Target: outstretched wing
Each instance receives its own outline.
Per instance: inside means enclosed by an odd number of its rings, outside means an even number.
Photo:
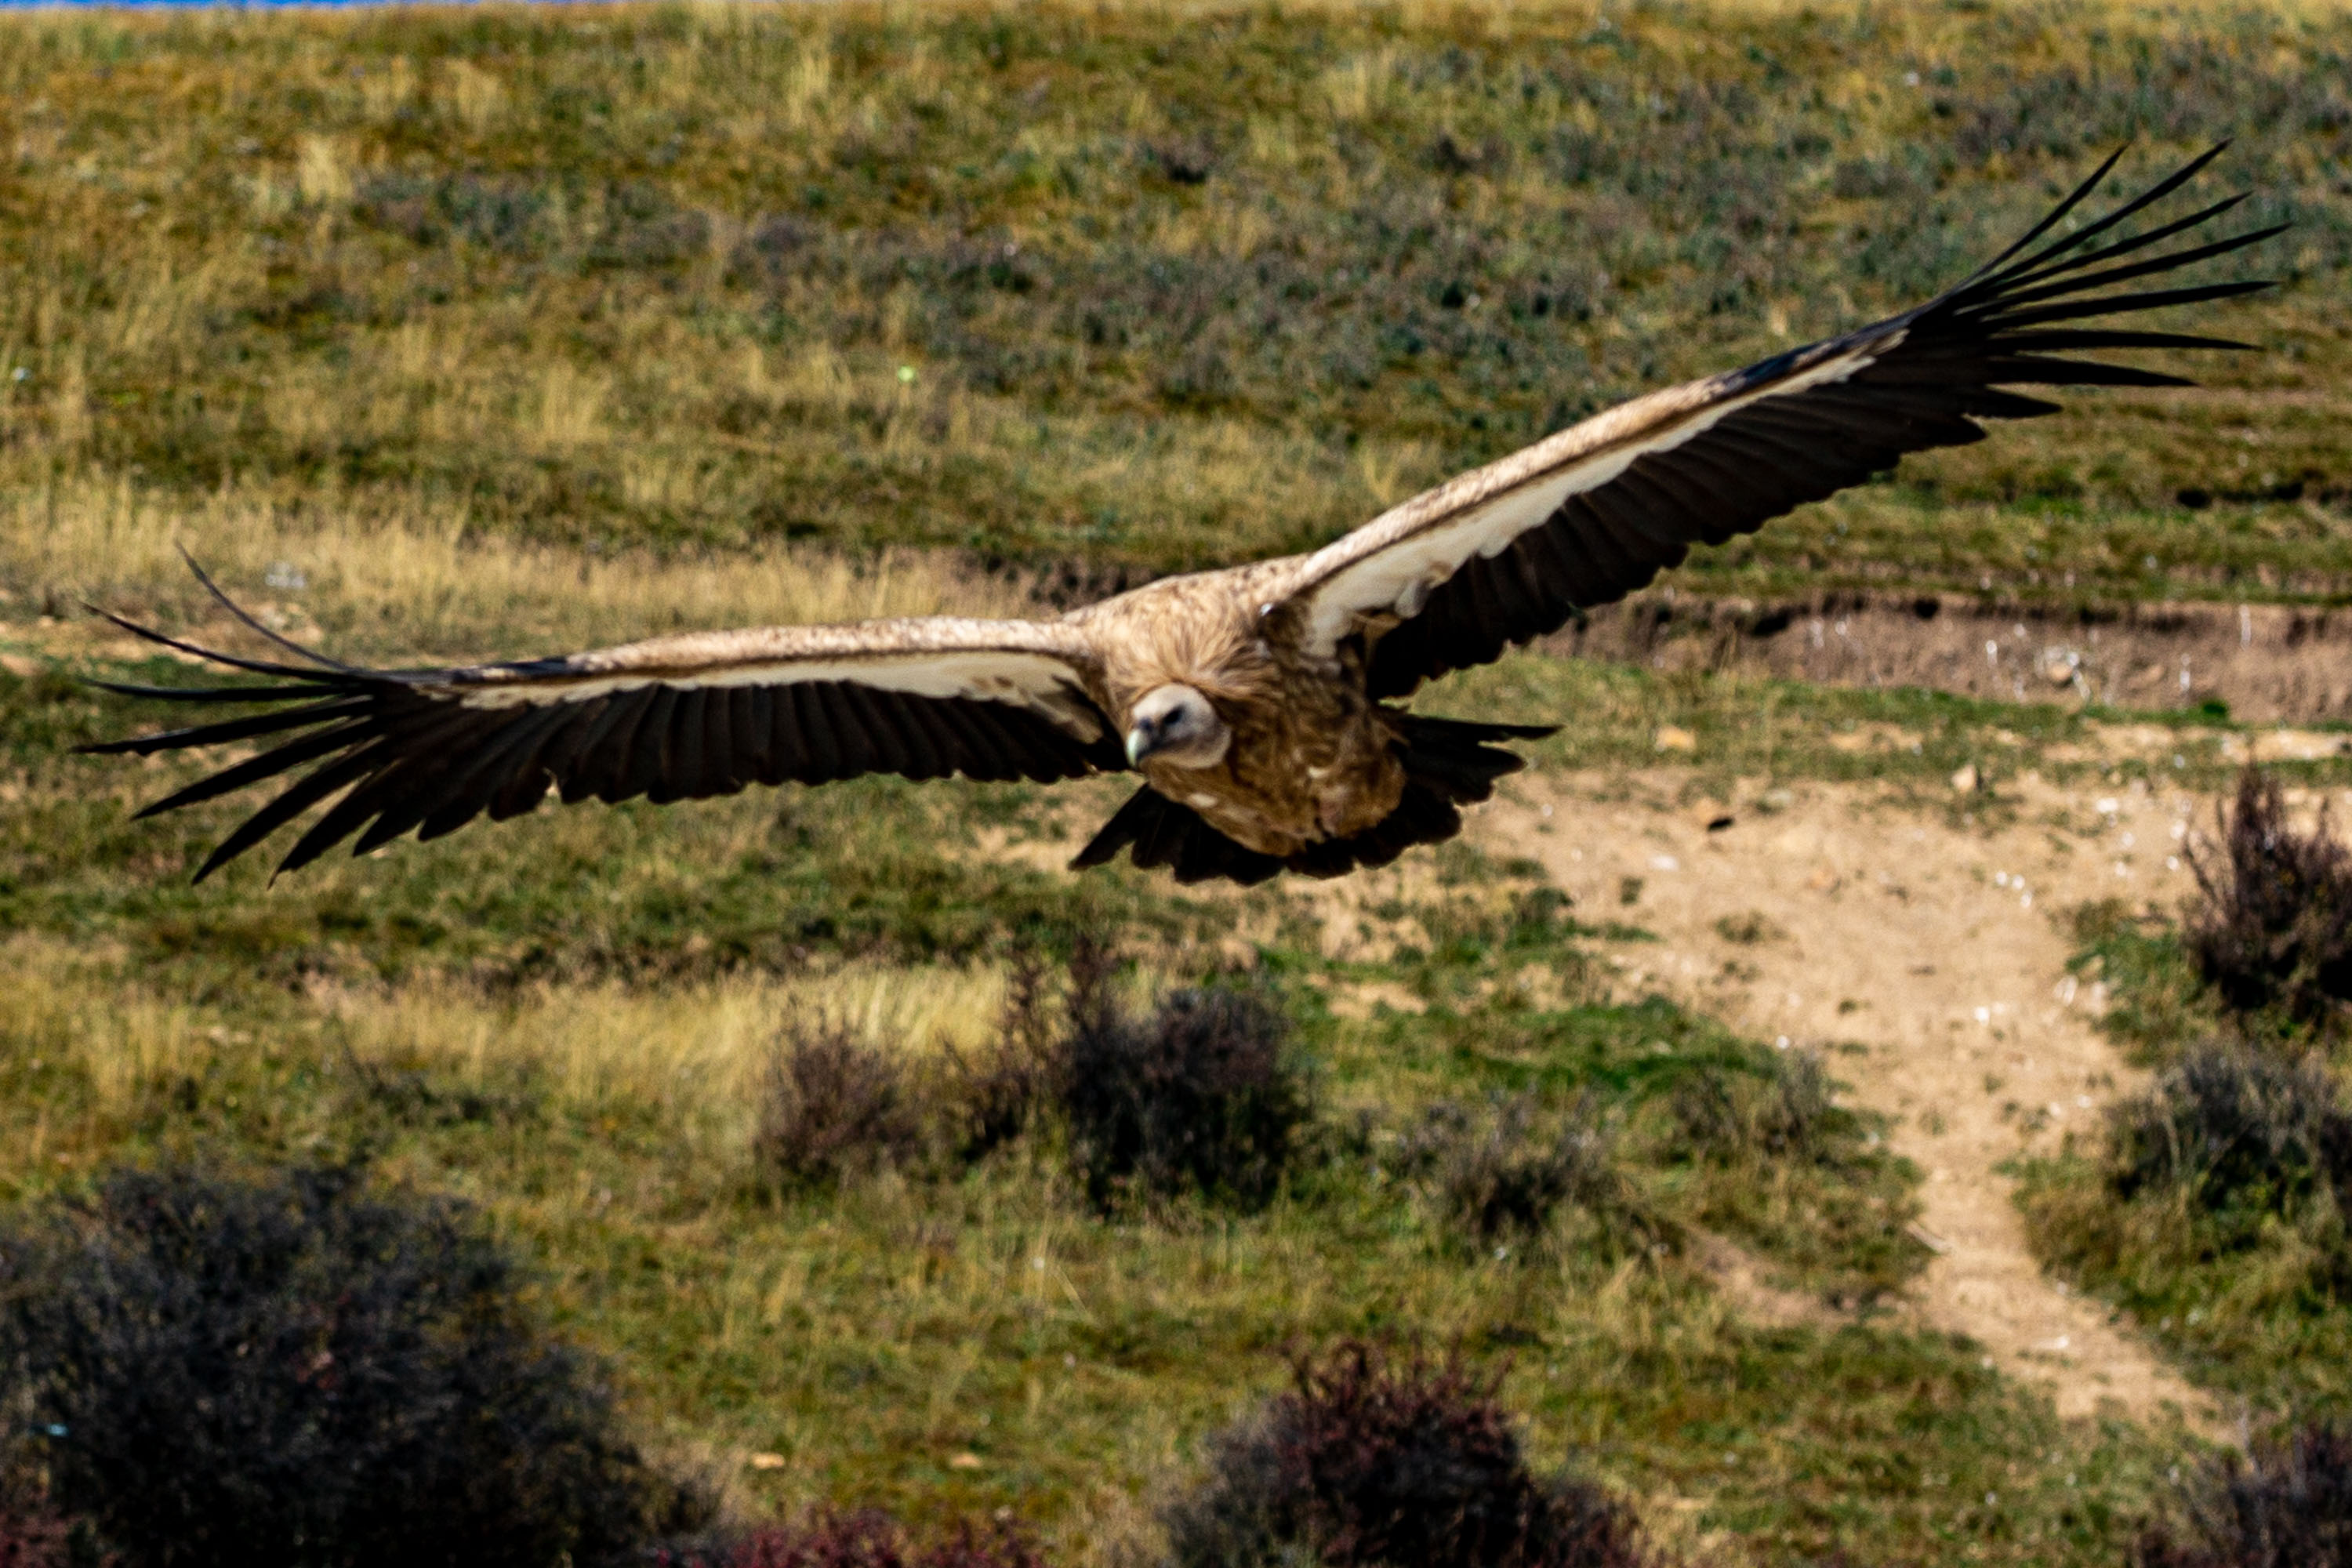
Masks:
[[[1683,560],[1694,542],[1720,543],[1780,513],[1891,468],[1904,453],[1981,440],[1981,419],[2030,417],[2054,412],[2056,405],[2001,389],[2018,385],[2185,386],[2182,377],[2064,355],[2074,350],[2247,348],[2245,344],[2162,331],[2085,327],[2082,321],[2242,294],[2268,285],[2242,280],[2146,291],[2100,291],[2254,244],[2284,226],[2258,229],[2150,256],[2137,254],[2218,217],[2245,198],[2237,195],[2132,236],[2085,247],[2188,182],[2223,149],[2215,147],[2127,205],[2038,249],[2030,248],[2099,185],[2121,153],[2111,157],[2017,245],[1938,299],[1869,327],[1619,406],[1410,500],[1298,563],[1273,586],[1302,617],[1307,648],[1327,656],[1353,635],[1368,638],[1371,695],[1401,697],[1438,674],[1495,659],[1507,646],[1556,630],[1578,609],[1613,602]]]
[[[646,797],[656,803],[732,794],[750,784],[822,783],[867,773],[1051,781],[1125,767],[1115,729],[1087,692],[1092,654],[1079,633],[1054,624],[925,618],[685,635],[565,657],[441,669],[373,670],[329,661],[256,626],[307,664],[244,659],[194,647],[109,615],[138,637],[273,679],[278,684],[194,689],[98,684],[129,695],[201,704],[269,704],[266,710],[87,748],[90,752],[142,753],[267,739],[270,747],[144,808],[142,817],[270,781],[284,786],[215,849],[196,874],[203,878],[310,808],[340,795],[279,861],[280,872],[299,867],[356,834],[355,855],[413,831],[423,840],[447,834],[486,812],[496,821],[530,812],[552,788],[565,803]]]

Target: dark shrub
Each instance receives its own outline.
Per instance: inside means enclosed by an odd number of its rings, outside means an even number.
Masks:
[[[681,1503],[620,1436],[611,1399],[580,1355],[548,1341],[523,1311],[517,1267],[459,1205],[439,1200],[368,1198],[347,1170],[300,1170],[251,1183],[182,1169],[112,1173],[90,1198],[17,1217],[0,1233],[0,1368],[11,1408],[27,1408],[56,1509],[87,1518],[131,1562],[186,1565],[583,1563],[618,1554],[676,1520]]]
[[[1254,994],[1219,990],[1181,990],[1166,998],[1149,1019],[1129,1018],[1101,986],[1076,1002],[1059,1070],[1076,1172],[1098,1207],[1110,1207],[1123,1194],[1160,1198],[1193,1189],[1245,1204],[1262,1203],[1275,1193],[1310,1105],[1301,1079],[1286,1059],[1289,1024],[1273,1005]]]
[[[859,1040],[846,1026],[821,1020],[798,1019],[788,1025],[772,1054],[753,1142],[754,1161],[763,1178],[782,1188],[824,1185],[850,1173],[904,1160],[920,1151],[921,1123],[905,1070],[896,1059]]]
[[[2150,1188],[2183,1189],[2200,1207],[2285,1214],[2325,1184],[2352,1214],[2352,1114],[2346,1110],[2326,1071],[2316,1060],[2284,1061],[2240,1047],[2209,1044],[2192,1050],[2144,1093],[2126,1099],[2110,1110],[2108,1178],[2117,1195],[2127,1200]]]
[[[768,1527],[717,1551],[656,1554],[656,1563],[666,1568],[1044,1568],[1044,1562],[1027,1531],[1015,1522],[1000,1519],[982,1530],[965,1520],[949,1533],[918,1548],[893,1517],[877,1510],[848,1512],[821,1511],[798,1525]]]
[[[2258,1445],[2247,1463],[2228,1462],[2208,1470],[2189,1487],[2177,1521],[2150,1527],[2137,1542],[2130,1557],[2134,1568],[2352,1568],[2352,1426],[2326,1422],[2304,1427],[2284,1445]]]
[[[1853,1118],[1834,1105],[1832,1084],[1822,1058],[1813,1051],[1801,1050],[1778,1053],[1760,1075],[1707,1068],[1677,1083],[1668,1105],[1688,1152],[1703,1158],[1731,1160],[1761,1156],[1780,1159],[1822,1159],[1831,1152],[1836,1134],[1852,1131]]]
[[[1727,941],[1740,945],[1753,945],[1783,939],[1787,934],[1784,929],[1761,911],[1751,910],[1739,914],[1721,917],[1715,923],[1716,931]]]
[[[946,1096],[950,1135],[958,1158],[976,1161],[1027,1134],[1040,1114],[1059,1097],[1061,1082],[1056,1015],[1045,964],[1033,950],[1015,958],[996,1040],[976,1058],[952,1056]],[[1083,997],[1093,988],[1088,975],[1104,963],[1097,949],[1084,945],[1073,963],[1073,990]]]
[[[1295,1367],[1296,1387],[1243,1423],[1211,1439],[1205,1482],[1162,1511],[1174,1568],[1257,1568],[1303,1561],[1341,1568],[1616,1568],[1643,1562],[1632,1517],[1595,1486],[1565,1479],[1539,1480],[1528,1472],[1508,1416],[1494,1400],[1494,1384],[1475,1378],[1455,1363],[1391,1363],[1370,1346],[1349,1342],[1319,1365],[1302,1361]]]
[[[2352,855],[2334,837],[2325,809],[2313,834],[2293,832],[2277,782],[2250,765],[2242,774],[2234,805],[2223,824],[2223,865],[2216,866],[2204,855],[2190,855],[2202,901],[2190,916],[2183,942],[2205,977],[2232,1008],[2249,1013],[2277,1005],[2300,1022],[2321,1020],[2352,994]]]
[[[1142,162],[1173,184],[1196,185],[1205,183],[1217,167],[1218,159],[1215,147],[1204,135],[1198,134],[1158,140],[1142,149]]]
[[[1564,1117],[1546,1121],[1535,1098],[1524,1095],[1500,1103],[1487,1118],[1475,1118],[1450,1100],[1430,1108],[1421,1125],[1407,1134],[1398,1162],[1402,1170],[1422,1178],[1444,1221],[1481,1242],[1544,1231],[1562,1204],[1572,1204],[1607,1218],[1622,1218],[1635,1212],[1630,1190],[1612,1162],[1610,1140],[1593,1102],[1582,1100]]]

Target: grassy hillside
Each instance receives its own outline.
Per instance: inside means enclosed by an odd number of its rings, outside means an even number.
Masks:
[[[2065,416],[1905,467],[1898,479],[1695,562],[1690,585],[1746,592],[1845,583],[2102,597],[2327,595],[2346,584],[2342,297],[2352,236],[2342,169],[2352,115],[2341,30],[2322,14],[2049,5],[1706,13],[1672,7],[1088,8],[400,10],[349,16],[25,16],[0,22],[0,490],[11,513],[0,580],[16,593],[129,584],[115,542],[179,521],[197,542],[383,523],[600,547],[732,550],[777,540],[935,544],[1125,576],[1311,545],[1426,483],[1657,383],[1727,366],[1911,302],[1990,253],[2118,142],[2128,184],[2225,136],[2238,143],[2209,185],[2255,192],[2244,216],[2296,226],[2242,265],[2286,286],[2198,320],[2270,351],[2206,366],[2210,394],[2087,395]]]
[[[1500,1385],[1538,1458],[1598,1475],[1689,1562],[2108,1564],[2194,1438],[2109,1417],[2066,1420],[1971,1344],[1870,1307],[1921,1267],[1913,1170],[1866,1119],[1836,1116],[1813,1149],[1693,1150],[1698,1089],[1781,1083],[1787,1057],[1612,976],[1652,942],[1637,902],[1571,910],[1539,863],[1451,846],[1334,894],[1286,881],[1243,894],[1060,863],[1125,789],[855,784],[661,808],[586,806],[270,878],[251,860],[195,889],[184,876],[241,805],[130,821],[197,765],[74,752],[163,716],[68,677],[186,678],[78,610],[82,595],[226,636],[171,547],[189,543],[274,626],[388,660],[587,645],[681,625],[1019,608],[1029,599],[1320,541],[1422,485],[1656,383],[1728,365],[1907,302],[1997,247],[2118,141],[2136,182],[2227,134],[2250,219],[2297,226],[2249,263],[2286,286],[2200,321],[2273,351],[2207,366],[2212,393],[2101,396],[1695,561],[1677,581],[1703,591],[1934,586],[2032,595],[2326,597],[2352,584],[2345,463],[2347,58],[2321,15],[1955,5],[1936,9],[739,6],[0,17],[0,1201],[75,1191],[114,1162],[365,1160],[380,1183],[471,1197],[538,1268],[540,1303],[616,1369],[631,1423],[667,1456],[719,1476],[746,1516],[878,1500],[922,1520],[1018,1508],[1061,1564],[1107,1563],[1215,1428],[1283,1378],[1283,1351],[1359,1332],[1455,1346]],[[794,1019],[831,1018],[927,1068],[993,1040],[1023,953],[1063,954],[1090,935],[1131,958],[1129,991],[1248,981],[1285,1010],[1317,1103],[1301,1159],[1272,1204],[1097,1214],[1049,1131],[984,1159],[778,1194],[753,1152],[772,1045]],[[2098,714],[1515,658],[1430,694],[1429,710],[1568,721],[1537,767],[1672,767],[1685,806],[1769,817],[1776,786],[1811,780],[1961,828],[2025,821],[2026,774],[2080,792],[2226,781],[2245,742],[2224,722],[2173,715],[2112,746]],[[1397,1153],[1434,1115],[1497,1116],[1512,1099],[1604,1129],[1637,1243],[1592,1205],[1502,1250],[1469,1244]],[[1806,1310],[1776,1326],[1738,1310],[1682,1239],[1728,1237]],[[2343,755],[2288,766],[2305,787],[2352,784]],[[2200,1368],[2246,1388],[2279,1356]]]
[[[363,1154],[383,1180],[473,1197],[545,1272],[542,1298],[573,1334],[614,1359],[636,1424],[662,1450],[716,1470],[752,1516],[824,1500],[889,1503],[921,1520],[1013,1506],[1041,1523],[1057,1561],[1096,1562],[1196,1459],[1203,1436],[1283,1377],[1282,1349],[1361,1331],[1457,1344],[1496,1373],[1539,1458],[1570,1460],[1635,1499],[1652,1528],[1702,1562],[1732,1549],[1757,1562],[2110,1563],[2183,1449],[2179,1432],[2054,1417],[2044,1396],[1987,1368],[1974,1346],[1879,1315],[1771,1327],[1738,1312],[1685,1249],[1649,1254],[1572,1224],[1494,1257],[1382,1167],[1428,1106],[1532,1092],[1549,1111],[1601,1107],[1639,1201],[1665,1224],[1732,1237],[1790,1290],[1856,1302],[1901,1283],[1926,1256],[1902,1231],[1918,1173],[1851,1141],[1830,1161],[1694,1162],[1672,1137],[1678,1086],[1705,1072],[1771,1073],[1776,1054],[1660,999],[1609,1000],[1612,960],[1642,954],[1638,908],[1565,910],[1536,864],[1449,848],[1336,900],[1290,882],[1235,897],[1112,871],[1065,877],[1055,860],[1118,791],[856,784],[668,808],[583,808],[318,867],[276,886],[247,862],[195,889],[180,879],[235,804],[156,823],[124,820],[190,766],[125,767],[68,750],[148,717],[51,674],[1,678],[0,1194],[19,1201],[78,1186],[110,1163],[188,1156],[238,1165]],[[966,1170],[914,1169],[779,1200],[764,1187],[752,1149],[770,1045],[793,1017],[834,1016],[914,1060],[988,1046],[1019,948],[1063,949],[1079,931],[1108,933],[1139,962],[1136,987],[1252,975],[1297,1019],[1319,1106],[1310,1154],[1271,1207],[1096,1218],[1047,1138]],[[2018,773],[2108,789],[2155,768],[2208,784],[2228,775],[2216,732],[2180,728],[2182,766],[2106,758],[2081,715],[1941,698],[1680,679],[1520,657],[1481,677],[1463,702],[1573,717],[1540,765],[1646,765],[1662,725],[1697,738],[1690,795],[1754,804],[1772,781],[1875,780],[1890,809],[2009,817]],[[525,618],[563,624],[564,573]],[[1974,761],[1988,789],[1963,803],[1944,780]],[[2299,770],[2331,789],[2352,778],[2342,759]]]

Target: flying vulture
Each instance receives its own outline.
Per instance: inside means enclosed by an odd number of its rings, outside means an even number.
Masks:
[[[672,636],[577,655],[441,668],[378,670],[343,664],[259,630],[299,661],[257,660],[198,648],[113,616],[128,631],[273,682],[194,689],[109,686],[142,698],[262,710],[89,748],[138,754],[270,738],[268,748],[144,808],[164,812],[268,781],[284,786],[210,853],[198,879],[322,803],[278,867],[297,868],[349,838],[360,854],[413,831],[422,839],[532,811],[542,799],[671,802],[792,781],[813,784],[873,773],[1046,782],[1130,769],[1144,782],[1072,862],[1083,868],[1128,854],[1183,881],[1339,875],[1459,832],[1458,805],[1482,800],[1521,760],[1496,743],[1549,734],[1546,728],[1422,717],[1398,705],[1428,680],[1497,656],[1647,584],[1698,543],[1719,544],[1787,510],[1893,468],[1904,453],[1981,440],[1983,420],[2036,417],[2056,407],[2011,387],[2190,385],[2175,375],[2074,356],[2079,351],[2244,348],[2242,343],[2087,321],[2234,296],[2266,286],[2255,281],[2115,289],[2256,242],[2274,226],[2157,250],[2236,206],[2242,195],[2125,237],[2118,226],[2182,186],[2221,152],[2219,146],[2102,217],[2051,237],[2116,163],[2112,155],[2020,242],[1936,300],[1843,335],[1629,402],[1414,497],[1314,552],[1161,580],[1048,621],[907,618]]]

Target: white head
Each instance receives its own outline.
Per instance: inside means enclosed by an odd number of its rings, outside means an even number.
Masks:
[[[1125,745],[1130,765],[1139,765],[1150,756],[1183,768],[1212,767],[1224,756],[1233,738],[1229,728],[1202,692],[1182,684],[1165,684],[1148,692],[1133,705]]]

